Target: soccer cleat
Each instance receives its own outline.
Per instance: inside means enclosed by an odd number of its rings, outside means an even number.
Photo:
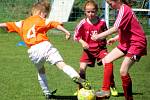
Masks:
[[[87,81],[83,81],[85,82],[81,82],[81,84],[83,87],[83,88],[88,90],[91,89],[91,86],[89,82]]]
[[[54,98],[55,95],[54,95],[57,91],[57,89],[53,90],[55,91],[49,92],[44,93],[44,95],[46,99],[47,100]]]
[[[49,92],[45,93],[44,94],[44,95],[46,99],[47,100],[51,99],[53,95]]]
[[[118,96],[118,92],[115,87],[110,87],[110,91],[112,96]]]
[[[95,93],[97,98],[108,99],[109,99],[110,95],[110,91],[106,91],[102,90],[103,91],[98,91]]]
[[[72,78],[75,83],[80,84],[84,87],[83,88],[87,89],[91,89],[91,87],[90,83],[86,80],[85,80],[81,78],[75,77],[73,78]]]

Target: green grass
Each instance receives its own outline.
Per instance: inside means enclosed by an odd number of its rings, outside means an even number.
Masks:
[[[27,48],[23,47],[17,47],[16,44],[20,41],[20,37],[15,34],[11,33],[7,33],[2,30],[0,30],[0,72],[0,91],[1,89],[0,96],[0,100],[42,100],[46,99],[42,96],[42,92],[39,86],[37,79],[37,73],[35,68],[28,58],[27,52]],[[130,73],[133,81],[133,91],[135,100],[149,100],[150,98],[150,94],[149,96],[150,91],[149,87],[150,87],[150,80],[149,76],[150,66],[149,58],[150,60],[150,55],[148,54],[148,55],[142,58],[140,62],[136,63],[132,68]],[[49,33],[48,35],[50,39],[54,45],[59,50],[65,61],[67,63],[72,66],[78,71],[79,65],[79,60],[81,53],[82,50],[80,44],[76,43],[72,40],[66,41],[64,35],[52,34]],[[57,94],[56,92],[57,95],[66,96],[73,96],[73,94],[76,90],[76,84],[72,82],[72,80],[65,74],[54,66],[46,64],[45,63],[45,67],[47,72],[49,86],[53,89],[58,89]],[[95,90],[97,90],[101,87],[102,83],[103,71],[103,67],[101,66],[97,66],[94,68],[88,68],[87,72],[87,76],[88,80],[92,83]],[[114,69],[115,76],[115,80],[119,93],[123,93],[121,82],[119,74],[119,70],[122,59],[115,61],[115,71]],[[124,96],[120,96],[118,97],[111,97],[110,100],[124,100]],[[150,52],[150,42],[149,44],[150,38],[148,38],[148,53]],[[115,45],[111,46],[109,46],[109,50],[111,50]]]
[[[42,96],[42,92],[39,86],[37,79],[37,74],[36,70],[34,66],[29,59],[27,53],[27,48],[23,47],[17,47],[16,44],[20,41],[20,37],[15,34],[11,33],[7,33],[3,30],[0,29],[0,85],[0,100],[45,100],[44,96]],[[134,65],[131,70],[131,75],[133,82],[133,91],[135,100],[150,100],[150,88],[149,90],[150,84],[149,72],[150,70],[150,54],[142,58],[140,62]],[[16,21],[24,18],[27,16],[32,4],[38,0],[2,0],[0,4],[0,13],[1,17],[0,22],[10,21]],[[79,60],[81,53],[82,49],[80,44],[76,43],[72,40],[66,41],[64,35],[57,35],[49,33],[50,40],[54,45],[59,50],[65,61],[67,63],[72,66],[78,71],[79,67]],[[57,94],[55,95],[68,96],[73,96],[73,94],[76,90],[76,84],[74,84],[68,76],[54,66],[46,64],[45,63],[45,67],[47,72],[49,86],[53,89],[58,89]],[[103,66],[97,66],[94,68],[89,68],[87,71],[87,77],[89,81],[93,84],[95,90],[97,90],[101,87],[102,83],[103,71]],[[115,76],[115,80],[119,93],[123,93],[121,82],[119,74],[119,70],[122,59],[115,61],[115,71],[114,69]],[[76,22],[70,23],[65,23],[65,27],[73,33],[75,27],[79,18]],[[149,25],[145,24],[147,20],[146,21],[142,19],[143,24],[146,34],[150,34],[149,29]],[[124,100],[123,95],[118,97],[111,97],[110,100]],[[75,0],[75,6],[81,8],[81,0]],[[150,38],[148,38],[148,54],[150,51]],[[115,45],[111,46],[113,47],[109,47],[110,51]],[[58,31],[53,31],[56,32]]]

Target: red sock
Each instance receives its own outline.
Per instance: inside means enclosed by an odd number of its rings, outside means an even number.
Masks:
[[[102,90],[108,91],[109,89],[110,91],[110,85],[113,71],[113,64],[111,63],[105,63],[104,68],[104,72],[103,83]]]
[[[129,75],[129,74],[125,76],[121,76],[123,89],[124,91],[125,100],[133,100],[132,91],[132,81]]]

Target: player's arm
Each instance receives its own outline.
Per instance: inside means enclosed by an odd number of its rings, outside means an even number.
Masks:
[[[84,49],[88,49],[89,47],[88,43],[81,39],[79,39],[79,41]]]
[[[6,23],[0,23],[0,27],[2,28],[6,28],[7,27]]]
[[[118,28],[114,26],[114,27],[111,28],[99,34],[93,34],[91,38],[93,40],[103,39],[105,37],[112,34],[117,32]]]
[[[65,33],[66,34],[66,38],[67,40],[70,39],[71,35],[69,31],[62,26],[60,25],[59,25],[55,28]]]

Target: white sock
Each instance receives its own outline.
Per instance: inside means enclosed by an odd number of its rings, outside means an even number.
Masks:
[[[79,74],[75,71],[76,70],[71,67],[72,66],[67,65],[63,67],[63,71],[72,78],[75,77],[79,77]]]
[[[44,74],[39,74],[38,72],[38,80],[44,94],[49,93],[48,84],[47,85],[46,75]]]

